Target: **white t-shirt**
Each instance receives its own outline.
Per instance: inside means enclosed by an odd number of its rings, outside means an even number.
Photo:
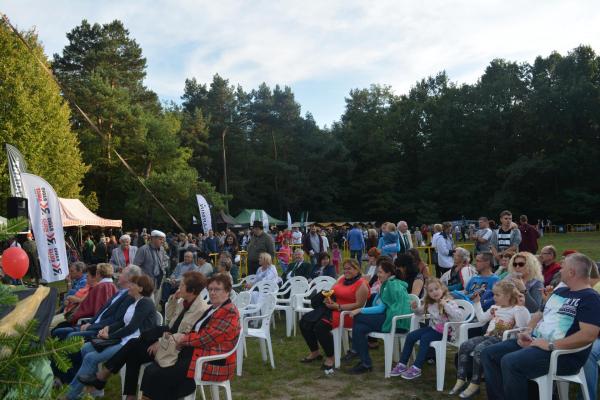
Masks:
[[[292,244],[298,245],[302,244],[302,233],[299,231],[295,231],[293,232],[292,233]]]
[[[140,300],[137,300],[129,306],[125,313],[123,319],[126,327],[129,323],[130,323],[132,319],[135,312],[135,309],[139,301]],[[121,339],[121,344],[124,345],[130,340],[139,337],[140,333],[139,329],[136,330],[136,331],[129,335]]]

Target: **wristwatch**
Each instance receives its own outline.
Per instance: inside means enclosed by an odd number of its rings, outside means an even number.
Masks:
[[[554,351],[555,345],[554,347],[554,343],[555,342],[551,341],[549,342],[548,343],[548,348],[550,352]]]

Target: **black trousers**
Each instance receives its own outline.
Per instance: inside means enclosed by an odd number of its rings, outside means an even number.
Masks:
[[[147,352],[150,343],[137,338],[128,341],[123,347],[108,360],[104,365],[108,370],[115,374],[126,364],[126,369],[125,380],[123,388],[123,395],[136,395],[140,369],[141,365],[155,360]]]
[[[248,274],[256,274],[257,271],[259,267],[260,266],[258,261],[250,261],[249,259],[248,264]]]
[[[318,345],[320,344],[324,351],[326,356],[330,357],[334,356],[334,352],[333,337],[331,333],[332,325],[320,319],[315,322],[308,321],[304,319],[301,319],[299,324],[301,332],[311,352],[317,351],[319,349]]]
[[[192,358],[194,347],[184,347],[179,354],[178,360],[173,366],[164,368],[160,367],[157,363],[153,363],[146,368],[142,380],[141,389],[144,395],[152,400],[176,400],[192,393],[195,389],[196,385],[194,379],[188,378],[187,374]]]

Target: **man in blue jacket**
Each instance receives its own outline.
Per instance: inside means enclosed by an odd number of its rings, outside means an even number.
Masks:
[[[356,258],[361,266],[362,264],[362,255],[365,248],[365,243],[363,234],[360,228],[358,223],[354,223],[353,227],[348,233],[347,237],[350,253],[350,258]]]

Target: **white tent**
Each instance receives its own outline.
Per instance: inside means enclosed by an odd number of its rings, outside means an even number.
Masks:
[[[91,211],[78,199],[73,199],[59,198],[63,227],[83,226],[113,227],[118,228],[122,227],[122,220],[116,220],[106,219],[98,216]]]

